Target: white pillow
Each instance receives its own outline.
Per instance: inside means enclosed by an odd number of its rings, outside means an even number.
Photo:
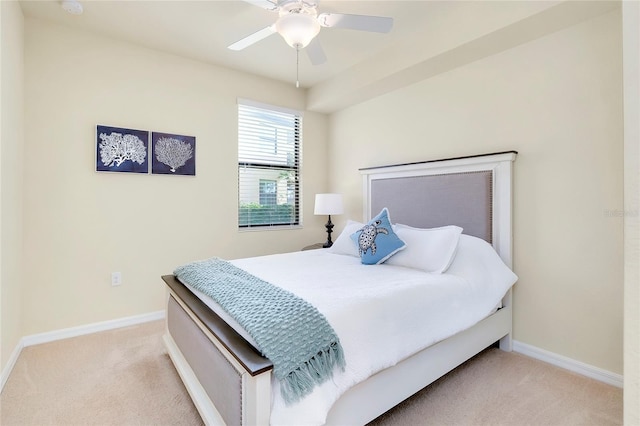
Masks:
[[[358,247],[354,241],[349,236],[364,226],[365,224],[350,220],[349,219],[342,232],[334,242],[332,246],[326,249],[330,253],[354,256],[359,257]]]
[[[514,284],[518,278],[516,274],[509,268],[505,264],[491,244],[479,238],[463,234],[460,237],[455,257],[447,272],[448,274],[459,275],[475,285],[480,285],[507,288]]]
[[[428,272],[440,274],[445,272],[451,264],[455,255],[462,228],[454,225],[428,229],[422,228],[414,228],[406,225],[396,224],[392,226],[396,233],[407,245],[406,249],[397,253],[385,262],[387,264],[418,269]]]

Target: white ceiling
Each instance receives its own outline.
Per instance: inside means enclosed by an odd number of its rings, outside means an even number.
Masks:
[[[210,63],[289,82],[295,80],[296,51],[287,45],[279,35],[275,34],[239,52],[227,50],[228,45],[275,22],[277,14],[240,0],[228,1],[111,1],[80,0],[85,12],[77,16],[65,12],[58,0],[40,1],[21,1],[25,15],[95,32]],[[312,66],[304,52],[300,57],[300,76],[302,86],[309,87],[333,76],[389,47],[410,42],[411,33],[425,24],[438,2],[418,1],[333,1],[320,1],[318,11],[394,17],[394,27],[390,33],[384,34],[347,30],[323,28],[318,36],[328,58],[325,64]]]
[[[318,9],[319,13],[326,12],[386,16],[394,18],[394,25],[390,33],[384,34],[327,28],[322,28],[318,37],[328,59],[325,64],[313,66],[304,53],[300,57],[300,84],[309,90],[307,108],[328,112],[382,93],[512,47],[605,12],[619,6],[619,1],[506,0],[439,1],[423,0],[321,0]],[[268,11],[242,0],[146,0],[80,0],[84,10],[82,15],[71,15],[62,9],[60,0],[20,0],[25,17],[50,21],[205,62],[293,84],[296,78],[296,53],[277,33],[241,51],[230,51],[228,45],[275,22],[278,13]]]

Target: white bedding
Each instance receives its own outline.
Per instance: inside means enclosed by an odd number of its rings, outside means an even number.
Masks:
[[[432,274],[414,269],[390,265],[362,265],[358,257],[330,253],[326,250],[314,250],[234,260],[233,264],[266,281],[286,289],[312,303],[327,319],[341,340],[347,365],[343,372],[335,370],[333,378],[315,389],[311,394],[296,404],[287,406],[280,395],[277,380],[273,379],[271,425],[322,425],[332,405],[346,390],[381,370],[391,366],[425,348],[470,327],[490,314],[517,279],[516,275],[507,268],[489,244],[477,238],[462,235],[453,262],[445,274]],[[210,298],[194,290],[199,297],[233,326],[234,322]],[[235,327],[248,341],[253,340],[235,323]]]

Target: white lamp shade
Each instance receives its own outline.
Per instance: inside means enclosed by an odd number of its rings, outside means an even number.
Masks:
[[[326,193],[322,194],[316,194],[315,198],[315,202],[314,215],[335,215],[343,213],[343,203],[341,194]]]
[[[320,31],[320,25],[315,16],[304,13],[289,13],[280,17],[276,23],[276,30],[285,40],[291,47],[301,49],[307,46],[311,41]]]

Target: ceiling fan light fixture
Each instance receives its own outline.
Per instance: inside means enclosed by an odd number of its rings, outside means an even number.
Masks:
[[[320,31],[320,25],[315,16],[305,13],[289,13],[281,16],[276,23],[276,30],[290,46],[297,49],[301,49],[307,46],[311,41]]]
[[[75,0],[63,0],[61,3],[61,7],[66,11],[71,14],[76,15],[81,15],[83,12],[83,7],[81,3],[79,1]]]

